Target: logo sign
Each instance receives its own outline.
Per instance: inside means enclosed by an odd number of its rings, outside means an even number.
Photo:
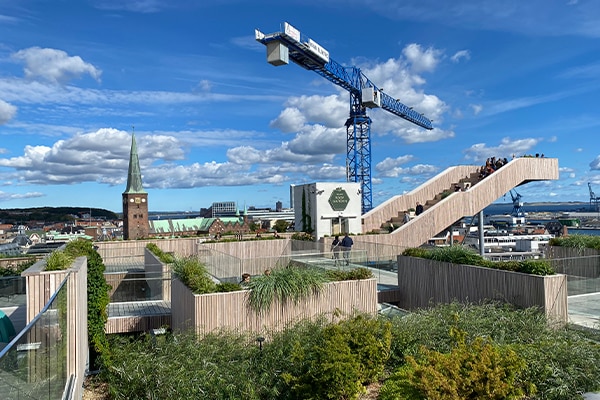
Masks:
[[[328,201],[331,207],[335,211],[344,211],[349,203],[350,199],[345,190],[340,187],[333,190],[330,197]]]

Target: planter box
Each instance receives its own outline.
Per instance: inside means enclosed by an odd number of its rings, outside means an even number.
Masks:
[[[433,304],[448,303],[453,301],[478,303],[483,300],[497,300],[509,303],[519,307],[538,307],[543,310],[548,318],[557,322],[566,323],[568,319],[567,310],[567,276],[561,274],[541,276],[474,266],[448,263],[412,257],[398,256],[398,274],[399,296],[396,300],[400,308],[410,310],[429,307]]]
[[[263,332],[282,329],[287,325],[303,319],[326,315],[332,319],[350,315],[358,311],[375,315],[377,311],[377,292],[376,279],[346,281],[327,283],[321,293],[301,301],[297,304],[291,303],[283,305],[277,302],[267,311],[262,314],[258,315],[248,307],[247,302],[248,291],[242,291],[196,295],[178,279],[173,278],[171,292],[172,300],[172,327],[174,331],[183,331],[192,329],[199,334],[206,333],[223,328],[242,331]]]

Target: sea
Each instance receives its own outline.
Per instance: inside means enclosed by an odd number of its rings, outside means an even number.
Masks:
[[[523,203],[522,210],[526,213],[538,213],[545,212],[557,214],[566,213],[573,213],[575,217],[577,213],[585,213],[591,216],[595,213],[598,219],[600,220],[600,210],[590,207],[589,203],[573,202],[560,202],[555,203],[550,202],[546,203]],[[484,209],[484,215],[510,214],[513,209],[513,203],[493,203]],[[569,227],[567,231],[571,234],[578,234],[600,236],[600,229],[580,229]],[[536,222],[538,221],[532,220],[530,222]]]

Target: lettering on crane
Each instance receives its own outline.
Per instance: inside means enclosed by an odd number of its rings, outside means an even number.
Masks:
[[[311,39],[309,39],[307,43],[308,47],[309,50],[327,63],[328,61],[329,63],[329,53],[327,50]]]
[[[284,21],[284,33],[291,38],[298,42],[300,42],[300,31],[288,23]]]

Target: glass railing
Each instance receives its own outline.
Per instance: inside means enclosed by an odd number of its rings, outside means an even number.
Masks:
[[[67,288],[65,283],[69,277],[67,276],[58,289],[41,312],[0,352],[0,397],[4,400],[42,399],[53,400],[62,398],[69,381],[67,374],[67,337],[66,326]]]
[[[573,257],[557,259],[549,259],[555,271],[567,275],[568,311],[570,322],[578,325],[600,330],[600,312],[598,305],[600,302],[600,255],[589,256]]]
[[[149,273],[139,272],[131,273],[131,272],[124,275],[110,274],[106,274],[105,278],[107,282],[111,287],[109,291],[110,303],[144,301],[170,301],[170,289],[171,273]]]
[[[26,281],[24,277],[18,276],[9,276],[7,277],[0,277],[0,308],[19,306],[26,305]]]
[[[229,282],[239,282],[241,278],[241,274],[244,273],[243,268],[242,260],[238,258],[222,252],[204,246],[200,246],[197,254],[199,261],[207,267],[208,273],[220,281]]]

